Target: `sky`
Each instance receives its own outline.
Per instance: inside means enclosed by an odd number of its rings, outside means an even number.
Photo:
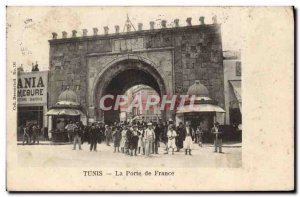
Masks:
[[[38,61],[40,70],[48,70],[49,62],[49,47],[48,40],[52,39],[52,32],[56,32],[61,39],[62,31],[68,32],[68,36],[72,35],[72,30],[77,30],[78,36],[82,36],[82,29],[88,29],[88,35],[92,35],[92,28],[97,27],[99,30],[98,34],[104,34],[103,26],[108,26],[111,33],[114,33],[114,26],[119,25],[122,32],[128,14],[129,18],[137,30],[137,23],[143,23],[143,29],[149,29],[149,21],[155,21],[155,28],[160,28],[160,20],[167,20],[167,26],[172,28],[174,19],[180,19],[179,26],[186,26],[186,17],[192,17],[192,25],[199,25],[199,16],[205,16],[205,24],[212,24],[212,16],[216,15],[221,26],[223,50],[239,50],[241,47],[242,37],[240,28],[241,26],[241,9],[234,7],[155,7],[7,7],[7,22],[6,26],[7,40],[7,64],[11,64],[15,61],[18,67],[22,63],[25,71],[30,71],[32,62]]]

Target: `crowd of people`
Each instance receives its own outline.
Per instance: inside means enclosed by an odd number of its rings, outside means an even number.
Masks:
[[[197,144],[202,148],[203,136],[203,132],[200,126],[194,129],[190,126],[190,122],[186,122],[185,126],[181,121],[177,128],[171,121],[169,124],[146,122],[129,123],[125,122],[116,122],[112,124],[106,124],[102,122],[95,122],[88,126],[84,126],[81,122],[71,122],[66,125],[65,129],[68,133],[69,139],[73,144],[73,150],[76,150],[77,144],[80,151],[81,149],[81,145],[86,142],[90,144],[90,151],[97,151],[97,143],[104,143],[109,147],[113,142],[113,152],[125,154],[131,156],[137,156],[138,154],[148,156],[152,154],[160,154],[158,150],[161,142],[166,145],[163,154],[173,154],[183,149],[186,155],[192,155],[193,145]],[[217,148],[219,148],[219,152],[222,152],[222,142],[221,133],[219,130],[219,125],[217,122],[212,129],[211,132],[215,137],[215,152],[217,152]]]
[[[204,132],[199,125],[195,130],[190,126],[190,122],[186,122],[185,126],[181,121],[176,128],[173,122],[165,123],[139,122],[135,123],[121,122],[116,122],[112,124],[106,124],[103,122],[95,122],[90,125],[86,126],[80,122],[70,121],[65,127],[65,132],[67,130],[69,142],[73,144],[73,150],[76,150],[77,146],[81,150],[81,145],[86,142],[86,143],[90,144],[90,151],[97,151],[97,143],[104,143],[109,146],[113,145],[113,153],[121,153],[132,156],[142,155],[149,156],[152,154],[159,154],[160,143],[166,144],[163,154],[173,154],[183,149],[186,155],[192,155],[193,146],[196,144],[202,147],[203,141],[203,136]],[[24,131],[22,144],[39,144],[39,138],[41,130],[38,124],[30,124],[22,129]],[[219,123],[215,123],[210,133],[214,135],[215,152],[222,152],[222,133],[219,129]]]

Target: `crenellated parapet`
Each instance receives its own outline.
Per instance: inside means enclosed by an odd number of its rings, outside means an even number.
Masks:
[[[101,36],[115,35],[130,34],[134,34],[134,33],[164,30],[180,29],[193,28],[206,25],[208,26],[215,25],[219,25],[217,22],[217,17],[215,16],[212,17],[212,24],[205,24],[204,20],[206,19],[202,16],[199,19],[199,24],[193,25],[192,22],[192,18],[187,16],[186,21],[186,26],[180,26],[179,23],[179,19],[174,19],[173,23],[171,23],[168,27],[167,21],[165,20],[161,20],[160,25],[155,23],[154,21],[150,21],[149,24],[149,29],[144,31],[143,27],[143,23],[138,23],[137,25],[137,29],[132,29],[132,27],[130,24],[126,24],[124,28],[124,32],[120,32],[120,27],[119,25],[115,25],[115,32],[110,34],[109,30],[109,26],[104,26],[103,28],[103,32],[99,33],[98,29],[99,28],[95,27],[89,32],[92,32],[91,35],[88,35],[88,30],[86,29],[82,29],[82,34],[78,36],[77,31],[78,30],[72,30],[71,35],[71,37],[68,37],[68,33],[65,31],[62,32],[62,36],[63,37],[59,38],[57,33],[55,32],[52,33],[52,40],[67,39],[71,39],[84,37]]]

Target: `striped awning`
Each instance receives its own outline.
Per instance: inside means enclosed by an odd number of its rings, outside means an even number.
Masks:
[[[234,80],[230,81],[230,83],[232,87],[235,97],[241,112],[242,112],[242,101],[241,86],[241,81],[232,81]]]

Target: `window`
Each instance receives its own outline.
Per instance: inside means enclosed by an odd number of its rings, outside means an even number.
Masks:
[[[241,76],[241,62],[239,61],[237,62],[236,63],[236,76]]]

